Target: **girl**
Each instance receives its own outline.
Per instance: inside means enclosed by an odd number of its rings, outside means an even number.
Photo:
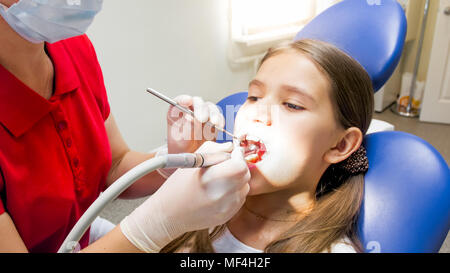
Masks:
[[[310,40],[301,40],[296,42],[270,50],[263,59],[256,76],[250,83],[247,100],[238,112],[235,122],[235,134],[240,137],[240,143],[234,143],[245,149],[246,160],[251,171],[250,190],[243,207],[226,224],[213,229],[187,233],[165,247],[162,251],[167,252],[181,251],[202,252],[361,252],[362,248],[357,236],[356,224],[364,190],[364,173],[369,166],[361,143],[372,118],[373,108],[373,90],[370,78],[360,64],[340,50],[327,43]]]

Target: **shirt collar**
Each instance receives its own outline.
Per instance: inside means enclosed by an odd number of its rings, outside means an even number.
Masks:
[[[30,129],[40,120],[51,111],[59,97],[64,94],[75,91],[79,86],[80,82],[73,63],[68,53],[65,49],[63,43],[56,43],[54,44],[46,44],[46,48],[49,55],[53,62],[55,74],[54,85],[54,93],[51,99],[47,100],[38,94],[23,83],[1,65],[0,66],[0,121],[15,137],[19,137]]]
[[[54,66],[55,76],[54,96],[59,96],[63,94],[75,91],[80,85],[78,74],[75,67],[75,60],[72,60],[71,56],[65,45],[65,41],[52,44],[46,44],[46,48],[49,55],[52,60]]]

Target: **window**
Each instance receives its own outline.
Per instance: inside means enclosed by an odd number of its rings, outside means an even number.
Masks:
[[[270,47],[285,40],[292,40],[302,27],[318,14],[325,9],[339,0],[230,0],[230,15],[231,61],[235,63],[243,63],[257,60]]]

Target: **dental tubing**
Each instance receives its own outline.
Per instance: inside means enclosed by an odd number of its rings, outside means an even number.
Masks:
[[[218,164],[230,158],[229,153],[217,153],[204,154],[196,153],[169,154],[152,158],[138,165],[123,175],[98,197],[82,216],[73,228],[66,238],[57,253],[68,253],[73,252],[78,245],[80,239],[95,219],[106,206],[135,182],[147,174],[158,169],[165,168],[191,168],[206,167]]]

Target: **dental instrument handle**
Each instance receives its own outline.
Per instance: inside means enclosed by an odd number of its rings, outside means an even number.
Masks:
[[[161,93],[151,88],[147,88],[147,92],[148,92],[153,95],[170,104],[185,113],[195,118],[194,112],[189,109],[182,106],[177,103],[177,102]],[[226,134],[235,139],[239,139],[231,133],[222,128],[219,127],[215,125],[208,121],[207,120],[206,124]]]
[[[108,204],[115,199],[135,182],[147,174],[160,168],[164,168],[168,167],[173,168],[189,168],[206,167],[220,163],[230,158],[230,155],[226,153],[203,154],[185,153],[180,154],[170,154],[149,159],[138,165],[123,175],[104,191],[92,204],[79,219],[66,238],[58,251],[60,253],[69,253],[74,251],[78,245],[79,241],[84,234],[95,219]]]

